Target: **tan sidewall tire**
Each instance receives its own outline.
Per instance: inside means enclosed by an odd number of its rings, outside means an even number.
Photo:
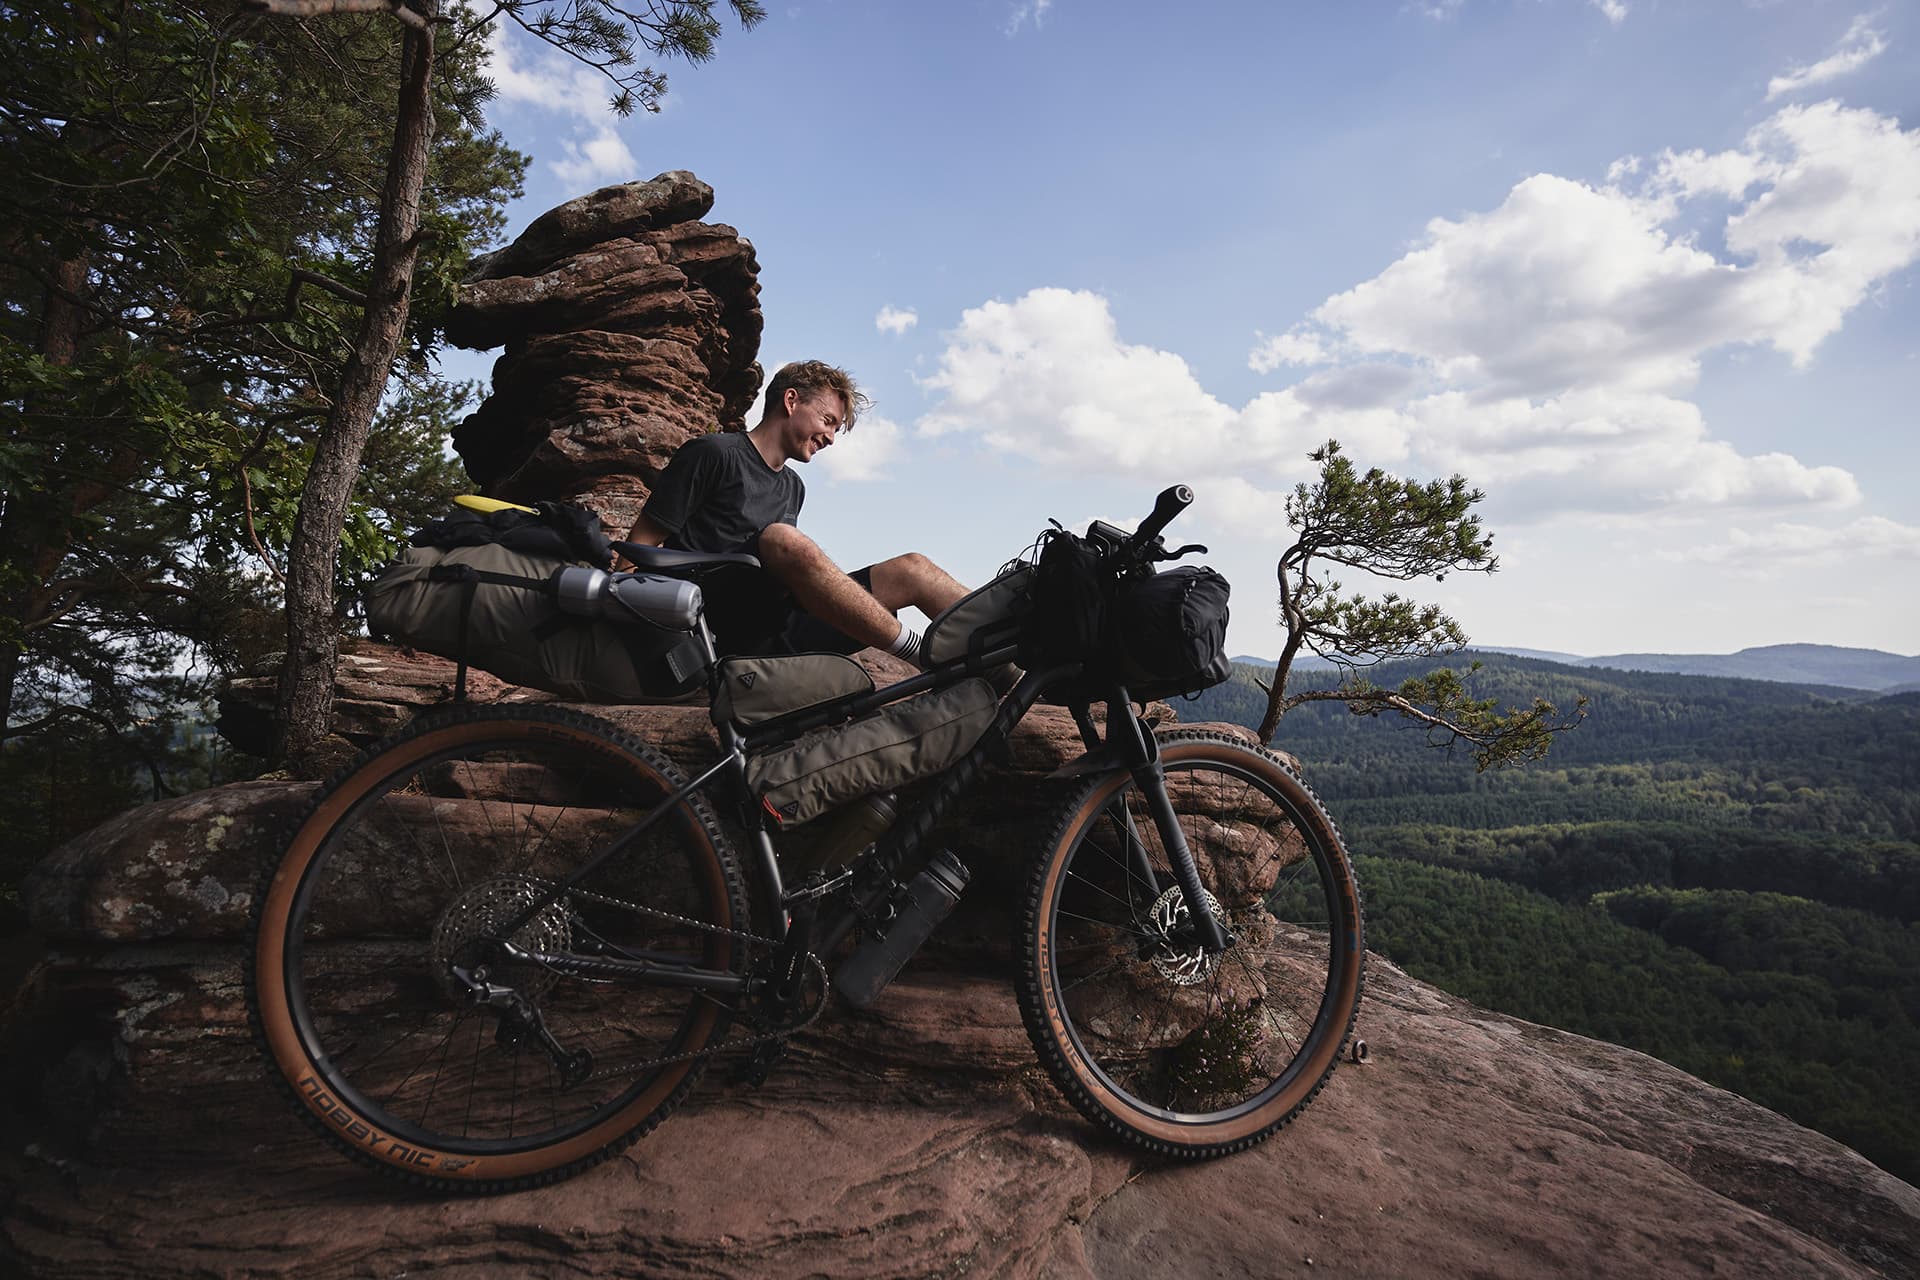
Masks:
[[[696,1078],[701,1060],[671,1065],[636,1098],[588,1130],[554,1145],[506,1155],[476,1154],[399,1141],[324,1084],[324,1078],[298,1029],[288,1004],[284,973],[286,928],[299,887],[329,833],[354,804],[384,780],[434,754],[473,743],[524,740],[571,741],[619,760],[622,766],[671,786],[676,782],[657,765],[617,742],[618,731],[583,716],[550,713],[538,719],[522,715],[504,717],[478,716],[424,729],[359,762],[327,789],[299,825],[260,903],[253,960],[255,1015],[264,1047],[294,1098],[329,1138],[355,1156],[409,1176],[438,1182],[475,1185],[533,1181],[609,1155],[665,1116],[654,1116]],[[711,898],[728,915],[720,927],[736,929],[737,883],[729,885],[728,860],[715,843],[711,820],[701,813],[684,827],[688,836],[699,835]],[[689,1028],[687,1043],[697,1048],[713,1031],[723,1012],[711,1004],[699,1013]],[[719,967],[731,963],[732,944],[723,938]]]
[[[1223,735],[1180,735],[1162,741],[1161,762],[1169,768],[1193,761],[1220,761],[1256,774],[1286,797],[1312,827],[1314,835],[1335,862],[1335,879],[1344,899],[1336,905],[1345,917],[1351,954],[1332,993],[1331,1006],[1340,1027],[1336,1035],[1322,1032],[1288,1087],[1260,1107],[1241,1116],[1208,1124],[1172,1122],[1146,1113],[1114,1091],[1075,1048],[1054,984],[1050,910],[1069,862],[1060,851],[1074,847],[1120,789],[1132,785],[1131,776],[1119,773],[1092,786],[1077,802],[1049,845],[1041,880],[1032,897],[1036,918],[1023,945],[1032,947],[1030,984],[1038,988],[1040,1026],[1029,1012],[1029,1028],[1044,1059],[1054,1059],[1069,1071],[1077,1088],[1065,1090],[1081,1111],[1141,1145],[1171,1154],[1201,1156],[1222,1154],[1251,1144],[1288,1121],[1312,1099],[1332,1071],[1347,1040],[1359,1000],[1363,963],[1360,902],[1350,863],[1334,825],[1308,789],[1276,758]]]

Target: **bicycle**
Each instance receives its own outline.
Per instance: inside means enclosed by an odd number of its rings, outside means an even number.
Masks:
[[[248,1009],[264,1052],[300,1113],[340,1150],[384,1172],[447,1190],[499,1191],[559,1181],[620,1152],[669,1116],[719,1053],[743,1053],[746,1077],[762,1082],[790,1036],[819,1016],[834,989],[862,1004],[878,994],[963,888],[967,872],[950,854],[921,852],[928,834],[1022,717],[1045,696],[1068,706],[1088,752],[1053,774],[1074,784],[1030,870],[1015,937],[1018,1005],[1041,1062],[1072,1106],[1111,1135],[1150,1151],[1188,1159],[1226,1155],[1265,1139],[1304,1109],[1328,1079],[1353,1029],[1365,959],[1360,895],[1338,831],[1309,789],[1277,755],[1220,734],[1154,730],[1133,712],[1134,693],[1078,660],[1026,671],[994,704],[989,728],[895,824],[851,859],[785,884],[774,820],[747,786],[749,764],[803,738],[911,697],[974,682],[1017,657],[1020,562],[928,627],[926,671],[880,689],[854,690],[744,726],[716,713],[720,758],[690,778],[654,749],[598,718],[560,708],[459,706],[426,716],[363,755],[315,797],[257,902]],[[1177,557],[1158,535],[1192,496],[1176,485],[1134,534],[1095,521],[1085,540],[1116,581]],[[641,571],[685,583],[740,560],[622,545]],[[709,668],[721,669],[695,593],[683,592]],[[728,813],[750,851],[744,871],[719,814]],[[857,931],[861,941],[829,974],[829,959]]]

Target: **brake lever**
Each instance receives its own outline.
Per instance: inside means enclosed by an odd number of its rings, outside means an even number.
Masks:
[[[1156,560],[1169,561],[1178,560],[1190,554],[1207,554],[1209,549],[1204,544],[1187,544],[1169,553],[1162,548],[1155,558]]]

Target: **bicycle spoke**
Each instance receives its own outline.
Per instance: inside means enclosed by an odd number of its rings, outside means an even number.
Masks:
[[[1347,964],[1330,911],[1334,875],[1349,875],[1342,854],[1300,823],[1300,806],[1312,807],[1261,754],[1238,744],[1190,735],[1208,744],[1163,761],[1165,785],[1197,872],[1234,940],[1218,955],[1203,951],[1190,918],[1213,903],[1193,903],[1167,887],[1174,878],[1156,826],[1143,818],[1127,833],[1121,814],[1143,802],[1127,787],[1084,823],[1070,845],[1051,854],[1052,872],[1035,882],[1050,894],[1045,948],[1054,1014],[1035,1008],[1032,988],[1021,988],[1033,1027],[1064,1019],[1070,1037],[1055,1042],[1066,1059],[1084,1061],[1109,1092],[1088,1093],[1072,1069],[1054,1076],[1082,1110],[1145,1140],[1133,1116],[1174,1113],[1194,1127],[1196,1145],[1215,1124],[1234,1135],[1264,1136],[1305,1103],[1320,1076],[1302,1079],[1297,1064],[1345,1031],[1352,1008],[1329,1003],[1334,976]],[[1165,1136],[1155,1133],[1149,1145],[1164,1150]],[[1142,863],[1162,879],[1149,886]],[[1251,1131],[1240,1120],[1262,1117]]]

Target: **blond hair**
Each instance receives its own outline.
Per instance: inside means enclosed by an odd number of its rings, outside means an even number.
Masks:
[[[767,386],[766,403],[769,408],[782,402],[787,389],[798,389],[804,402],[820,392],[832,392],[840,398],[845,412],[841,429],[850,429],[860,412],[869,407],[871,402],[846,371],[818,360],[808,360],[787,364],[777,371]]]

